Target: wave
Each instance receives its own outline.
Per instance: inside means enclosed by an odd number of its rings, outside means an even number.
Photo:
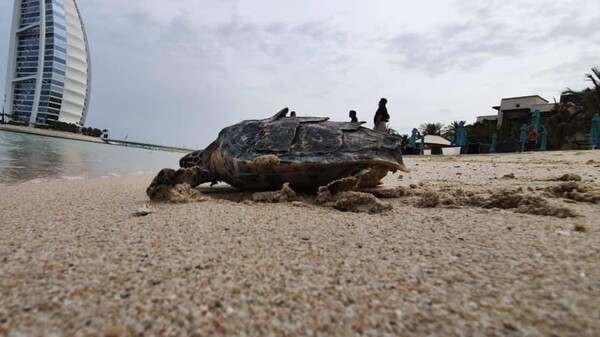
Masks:
[[[38,184],[41,183],[49,181],[47,180],[49,179],[39,178],[34,178],[36,179],[33,179],[29,180],[23,182],[25,183]]]
[[[62,180],[73,181],[78,180],[82,180],[85,178],[81,176],[61,176],[60,179]]]

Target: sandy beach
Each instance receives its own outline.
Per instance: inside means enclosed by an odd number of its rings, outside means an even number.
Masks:
[[[200,188],[207,200],[182,204],[152,203],[144,193],[153,175],[0,185],[0,335],[13,336],[364,336],[598,336],[600,320],[600,150],[490,155],[406,157],[405,162],[412,172],[391,174],[384,179],[386,187],[405,187],[407,195],[387,200],[393,209],[377,214],[343,212],[316,204],[311,196],[301,196],[293,203],[258,203],[251,201],[251,193],[241,193],[222,188]],[[136,217],[135,212],[146,204],[153,213]]]

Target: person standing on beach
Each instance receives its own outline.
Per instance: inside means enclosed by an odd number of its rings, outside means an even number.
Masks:
[[[381,98],[378,105],[379,105],[374,117],[374,126],[373,130],[376,131],[384,133],[388,132],[387,131],[387,121],[388,123],[390,117],[387,111],[386,104],[387,104],[387,100],[385,98]]]
[[[534,151],[535,149],[536,144],[539,138],[539,133],[535,130],[534,129],[532,125],[531,124],[528,128],[528,147],[530,151]]]
[[[351,120],[351,122],[353,122],[357,123],[358,122],[357,115],[356,111],[354,110],[350,110],[349,113],[349,117]]]

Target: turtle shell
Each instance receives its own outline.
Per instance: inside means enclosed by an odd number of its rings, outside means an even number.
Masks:
[[[211,172],[216,180],[224,181],[238,188],[261,190],[278,188],[287,181],[294,189],[313,189],[337,179],[356,174],[367,169],[374,169],[382,178],[389,171],[404,170],[399,138],[362,127],[359,123],[330,121],[327,117],[286,117],[286,108],[271,118],[262,120],[247,120],[223,129],[216,140],[207,149],[189,154],[179,162],[182,167],[199,166]]]

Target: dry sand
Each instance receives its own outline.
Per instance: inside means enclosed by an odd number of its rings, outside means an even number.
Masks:
[[[144,191],[152,176],[143,176],[77,181],[61,181],[0,186],[0,336],[124,336],[241,335],[256,336],[336,335],[401,336],[598,336],[600,322],[600,204],[550,196],[545,188],[564,183],[547,180],[569,173],[579,175],[586,186],[597,192],[600,185],[600,151],[445,157],[414,157],[404,160],[413,172],[386,176],[387,186],[413,186],[414,195],[390,200],[394,209],[380,214],[346,213],[316,205],[307,196],[295,203],[252,203],[250,195],[212,190],[206,201],[184,204],[149,203]],[[566,218],[518,213],[514,210],[464,205],[438,205],[432,208],[417,207],[429,192],[449,196],[496,192],[504,188],[515,190],[521,186],[523,195],[546,199],[551,206],[566,208],[580,216]],[[133,214],[147,202],[152,213],[140,217]]]

